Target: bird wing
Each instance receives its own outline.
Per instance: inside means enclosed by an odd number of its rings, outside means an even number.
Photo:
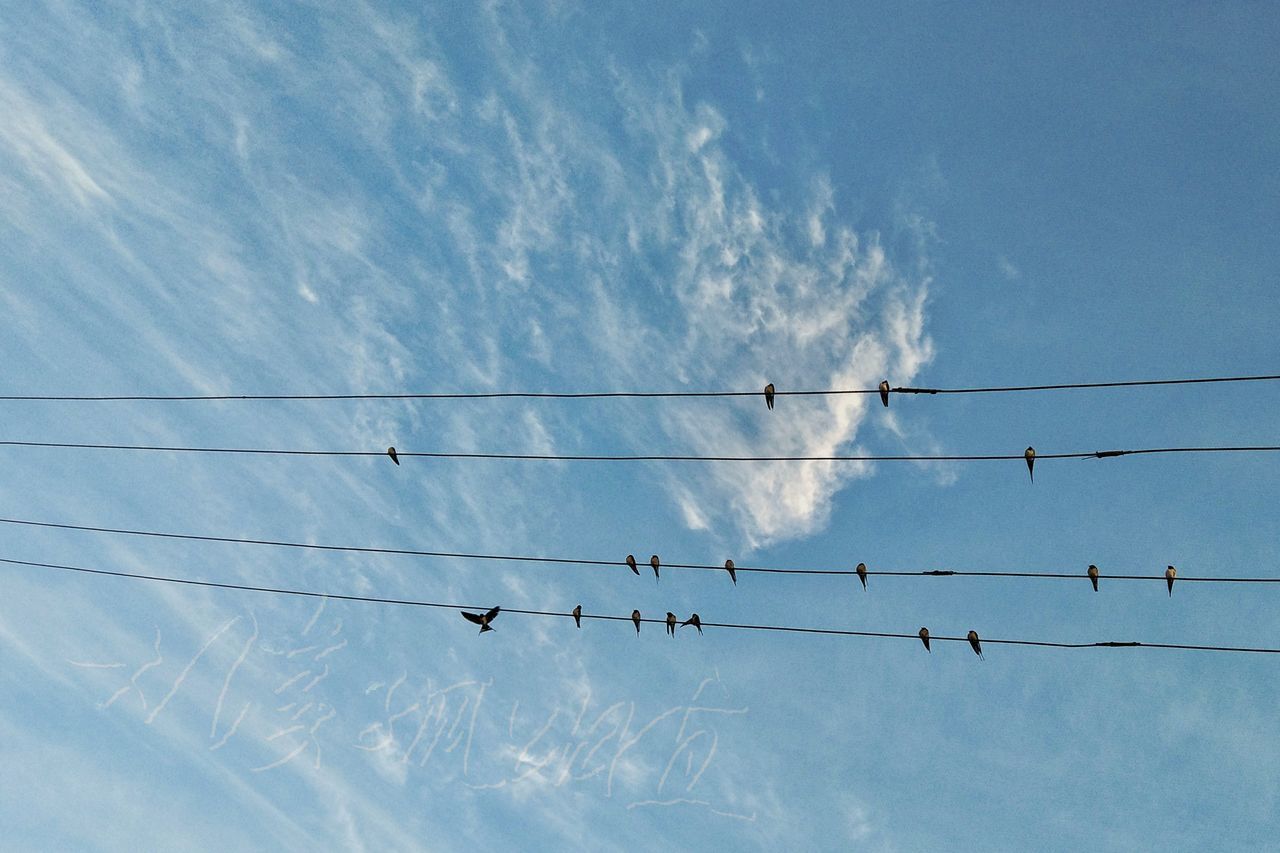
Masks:
[[[485,613],[484,617],[485,621],[491,621],[496,618],[500,611],[500,607],[496,606]]]
[[[463,611],[462,616],[469,621],[473,623],[483,625],[484,623],[484,617],[478,614]]]

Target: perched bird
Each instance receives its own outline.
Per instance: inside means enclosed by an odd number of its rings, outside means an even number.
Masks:
[[[727,559],[724,567],[728,572],[734,585],[736,586],[736,577],[734,561],[731,559]]]
[[[927,627],[921,627],[918,634],[927,652],[931,653],[930,644],[930,636]]]
[[[637,635],[640,633],[641,617],[640,611],[634,608],[631,617],[634,624]]]
[[[856,572],[863,586],[864,590],[867,588],[867,568],[864,562],[860,562],[856,568]]]
[[[693,613],[688,620],[684,621],[680,626],[692,626],[696,628],[701,636],[702,632],[700,619],[698,613]]]
[[[580,604],[577,604],[573,610],[572,613],[576,626],[580,629],[581,623],[582,608]]]
[[[772,411],[774,407],[775,388],[773,383],[770,383],[765,386],[764,392],[767,408]]]
[[[1034,482],[1034,477],[1033,468],[1036,454],[1034,448],[1029,446],[1024,452],[1024,456],[1028,468],[1031,481]]]
[[[635,556],[628,554],[625,561],[627,565],[638,577],[639,573]]]
[[[1165,577],[1167,584],[1169,596],[1171,597],[1173,587],[1176,576],[1176,570],[1174,566],[1171,565],[1166,568]]]
[[[889,405],[889,400],[890,386],[887,380],[882,380],[879,385],[879,394],[883,405],[887,408]]]
[[[970,630],[967,635],[968,641],[975,653],[981,658],[983,658],[983,654],[981,648],[979,636],[975,630]]]
[[[480,634],[493,630],[490,623],[499,616],[500,607],[496,606],[482,614],[479,614],[463,611],[462,614],[464,618],[473,623],[480,625]]]
[[[655,578],[660,580],[659,567],[660,569],[660,561],[658,555],[651,555],[650,564],[655,574]]]
[[[387,454],[396,465],[400,465],[398,458],[397,452],[394,446],[387,448]]]
[[[1092,564],[1088,566],[1087,573],[1092,585],[1094,591],[1098,592],[1098,584],[1099,572],[1097,566]]]
[[[666,629],[669,635],[673,637],[675,636],[675,630],[677,623],[677,618],[674,613],[668,611],[666,615]]]

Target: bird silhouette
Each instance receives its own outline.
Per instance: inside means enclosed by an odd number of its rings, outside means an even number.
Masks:
[[[728,572],[734,585],[736,586],[736,577],[734,561],[731,559],[727,559],[725,563],[724,567]]]
[[[629,554],[627,556],[625,561],[627,566],[638,576],[639,574],[637,563],[635,557]]]
[[[400,464],[398,458],[397,452],[394,446],[387,448],[387,454],[398,467]]]
[[[660,572],[659,574],[660,562],[659,558],[656,554],[651,556],[650,563],[655,575],[655,579],[660,580]]]
[[[770,383],[765,386],[764,392],[766,404],[769,410],[773,410],[774,406],[775,388],[773,383]]]
[[[691,626],[695,627],[700,635],[702,634],[702,629],[700,619],[698,613],[693,613],[688,620],[684,621],[681,626]]]
[[[968,641],[974,651],[980,658],[984,659],[981,647],[979,636],[975,630],[970,630],[967,635]]]
[[[927,652],[931,653],[930,644],[930,636],[927,627],[921,627],[918,634]]]
[[[495,606],[483,614],[479,614],[463,611],[462,616],[469,621],[480,626],[480,634],[493,630],[490,623],[499,616],[500,607]]]
[[[1087,573],[1092,585],[1094,591],[1098,592],[1098,586],[1099,572],[1097,566],[1092,564],[1088,566]]]
[[[1033,470],[1036,454],[1034,448],[1029,446],[1024,452],[1024,456],[1028,468],[1031,481],[1034,482],[1034,475]]]
[[[572,614],[576,625],[580,630],[581,624],[582,606],[579,604],[573,609]]]
[[[634,608],[631,615],[631,619],[635,627],[638,636],[640,632],[641,618],[640,610]]]
[[[1173,587],[1176,576],[1176,570],[1174,566],[1170,565],[1166,568],[1165,577],[1167,584],[1169,596],[1171,597]]]
[[[864,590],[867,588],[867,568],[865,563],[861,562],[856,566],[856,572],[863,586]]]
[[[879,385],[879,394],[883,405],[887,408],[889,405],[889,400],[890,386],[887,380],[882,380]]]
[[[677,623],[677,618],[674,613],[668,611],[666,615],[666,630],[671,637],[675,637],[675,630]]]

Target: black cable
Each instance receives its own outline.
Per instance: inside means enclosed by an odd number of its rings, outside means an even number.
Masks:
[[[337,594],[281,588],[265,587],[141,574],[5,558],[0,558],[0,563],[70,572],[203,587],[337,600],[455,610],[487,610],[489,606],[476,606],[412,600]],[[1090,648],[1156,648],[1184,650],[1280,654],[1280,648],[1232,647],[1225,646],[1111,641],[1076,643],[1008,639],[982,638],[981,643],[1067,649]],[[921,640],[918,634],[732,623],[703,622],[700,627],[855,637]],[[562,618],[576,618],[605,621],[633,622],[632,617],[581,613],[576,617],[570,612],[504,608],[502,613]],[[969,642],[968,637],[930,636],[930,641],[951,642]],[[666,620],[653,618],[640,618],[642,623],[661,624]]]
[[[397,451],[398,457],[540,461],[574,461],[613,462],[648,461],[703,462],[827,462],[846,461],[869,462],[902,461],[1024,461],[1024,454],[966,455],[837,455],[815,456],[719,456],[650,454],[646,455],[602,454],[592,455],[455,452]],[[76,443],[0,440],[0,446],[60,449],[114,450],[185,453],[273,455],[323,457],[380,457],[388,455],[385,451],[348,451],[201,447]],[[1057,453],[1036,453],[1036,461],[1051,459],[1101,459],[1128,455],[1263,452],[1280,451],[1280,446],[1272,445],[1173,447]]]
[[[165,395],[0,395],[0,401],[151,402],[231,401],[312,401],[536,398],[547,399],[626,398],[700,398],[761,396],[761,391],[720,391],[511,392],[429,392],[317,394]],[[1280,380],[1280,375],[1249,375],[1205,378],[1169,379],[956,388],[891,387],[889,393],[924,394],[967,394],[1044,391],[1267,381]],[[777,390],[774,396],[831,396],[881,393],[879,388],[858,389]]]
[[[281,547],[322,551],[512,562],[521,562],[625,568],[625,561],[575,558],[492,554],[392,548],[386,547],[329,545],[277,540],[177,533],[48,522],[0,517],[0,524],[178,540]],[[1069,573],[975,570],[879,570],[867,569],[867,576],[910,577],[970,577],[1031,578],[1087,580],[1085,572]],[[735,572],[831,576],[854,576],[858,573],[853,569],[786,568],[734,565]],[[1180,577],[1176,582],[1239,583],[1280,583],[1280,577]],[[1099,580],[1143,580],[1167,582],[1166,576],[1162,573],[1157,575],[1123,575],[1099,574]],[[661,569],[726,571],[724,565],[663,563]]]

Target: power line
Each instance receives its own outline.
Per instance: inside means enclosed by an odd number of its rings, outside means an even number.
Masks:
[[[453,610],[484,610],[488,607],[403,599],[338,594],[303,590],[245,585],[97,569],[68,565],[0,558],[0,563],[77,573],[192,586],[324,599]],[[1162,649],[1248,653],[1280,654],[1280,648],[1241,647],[1195,644],[1153,643],[1134,641],[1108,641],[1075,643],[1014,639],[982,638],[981,642],[991,645],[1007,645],[1065,649],[1102,648],[1158,648]],[[918,633],[878,632],[806,627],[714,622],[701,621],[701,627],[848,637],[920,640]],[[567,612],[508,608],[503,607],[502,613],[559,618],[575,618],[603,621],[634,622],[633,617],[610,615]],[[930,641],[951,642],[970,642],[968,637],[930,636]],[[641,623],[662,624],[664,620],[653,618],[640,618]]]
[[[510,392],[418,392],[318,394],[134,395],[0,395],[0,401],[43,402],[158,402],[408,400],[498,399],[511,398],[538,399],[637,398],[708,398],[761,396],[761,391],[710,390],[706,391],[614,391],[568,392],[518,391]],[[1239,376],[1070,383],[1008,386],[937,388],[902,386],[888,388],[888,393],[926,395],[1026,392],[1251,382],[1280,380],[1280,374]],[[852,389],[776,390],[774,396],[828,396],[880,394],[880,388]]]
[[[307,543],[293,541],[177,533],[146,530],[70,524],[0,517],[0,524],[177,540],[279,547],[334,552],[530,563],[626,568],[625,561],[576,558],[493,554]],[[950,577],[978,577],[1088,580],[1086,573],[936,569],[911,571],[866,569],[867,576],[923,578]],[[787,568],[735,565],[734,572],[821,576],[857,576],[856,569]],[[1280,584],[1280,577],[1178,577],[1177,582]],[[1157,575],[1099,574],[1099,580],[1153,581],[1168,582],[1162,573]],[[727,571],[724,565],[672,563],[661,563],[661,569]]]
[[[595,462],[669,461],[674,462],[882,462],[899,461],[918,462],[1025,461],[1025,454],[913,455],[832,455],[748,456],[657,454],[537,454],[427,451],[397,451],[397,456],[440,459]],[[234,454],[321,457],[383,457],[388,455],[386,451],[271,449],[109,444],[0,440],[0,446],[34,448],[133,451],[211,454]],[[1058,459],[1100,459],[1132,455],[1266,452],[1280,451],[1278,445],[1254,445],[1250,446],[1208,446],[1123,449],[1082,452],[1036,453],[1035,460]]]

